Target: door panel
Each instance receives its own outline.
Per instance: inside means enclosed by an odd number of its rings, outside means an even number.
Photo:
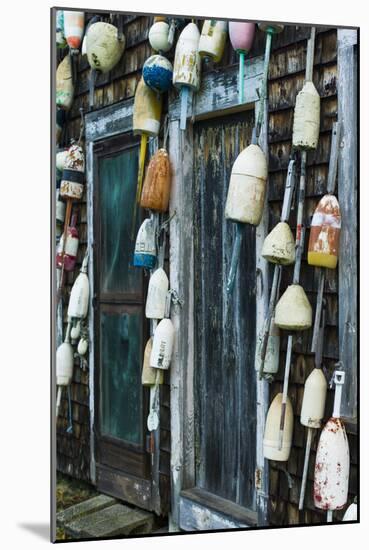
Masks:
[[[197,123],[194,128],[195,180],[195,329],[196,339],[195,343],[196,441],[196,485],[202,489],[250,509],[254,507],[254,484],[256,433],[256,378],[254,367],[256,309],[255,292],[255,228],[249,225],[245,227],[237,275],[233,295],[229,298],[225,291],[235,233],[235,223],[225,219],[224,211],[232,165],[239,152],[250,143],[253,123],[253,111]]]

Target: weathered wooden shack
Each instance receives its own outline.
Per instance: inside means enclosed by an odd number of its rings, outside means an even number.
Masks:
[[[245,101],[239,105],[237,91],[238,59],[228,40],[221,62],[202,61],[201,90],[193,97],[185,132],[179,131],[179,96],[174,87],[165,98],[160,145],[168,128],[168,146],[173,175],[169,215],[160,220],[170,219],[165,261],[171,288],[177,292],[181,302],[172,306],[171,316],[176,332],[173,360],[160,389],[160,428],[150,435],[145,424],[149,409],[149,390],[141,386],[141,370],[144,348],[150,329],[144,310],[149,275],[131,265],[134,242],[130,232],[138,162],[139,138],[132,133],[133,99],[145,60],[152,54],[147,35],[154,19],[151,15],[125,14],[122,24],[127,46],[117,67],[96,79],[93,109],[88,101],[90,67],[85,56],[78,57],[75,97],[63,131],[62,147],[80,134],[80,109],[83,108],[87,182],[84,200],[78,205],[80,242],[76,271],[67,277],[65,303],[85,253],[89,249],[90,306],[88,367],[83,370],[76,361],[71,389],[73,433],[67,433],[69,403],[64,398],[57,424],[57,469],[96,485],[98,490],[161,515],[169,515],[171,530],[200,530],[269,525],[314,524],[326,521],[324,513],[313,506],[312,487],[317,434],[313,441],[304,511],[299,514],[298,503],[304,458],[305,428],[299,423],[304,383],[315,363],[311,350],[312,329],[301,333],[294,343],[289,393],[295,417],[292,449],[288,463],[263,460],[263,438],[266,412],[273,397],[281,391],[287,338],[282,337],[279,372],[272,381],[259,380],[255,367],[255,348],[267,309],[272,272],[260,253],[264,238],[279,219],[291,147],[293,116],[296,96],[303,86],[309,27],[289,24],[273,39],[268,82],[268,102],[259,143],[268,157],[268,193],[262,221],[258,227],[247,226],[244,234],[230,317],[226,317],[226,283],[235,228],[223,215],[232,164],[240,151],[249,144],[260,101],[259,92],[263,68],[265,36],[258,28],[252,49],[246,60]],[[332,124],[338,120],[342,126],[336,187],[342,214],[341,251],[338,270],[327,270],[324,292],[326,311],[323,357],[328,378],[340,358],[347,373],[342,408],[350,445],[349,502],[357,495],[357,343],[356,311],[357,129],[356,106],[358,30],[317,26],[313,79],[321,99],[319,148],[308,153],[305,210],[306,237],[300,279],[314,310],[318,288],[318,273],[306,260],[310,221],[317,202],[326,193]],[[57,320],[59,343],[67,321],[65,306],[59,306]],[[281,291],[291,282],[293,267],[284,268]],[[324,419],[330,417],[334,392],[329,390]],[[297,198],[293,198],[291,228],[296,231]],[[149,140],[150,154],[157,149],[159,140]],[[59,49],[56,54],[58,63],[66,53]],[[343,338],[344,326],[349,323],[348,337]],[[101,12],[102,19],[109,20],[109,14]],[[86,12],[86,22],[95,14]],[[173,60],[174,47],[167,56]]]

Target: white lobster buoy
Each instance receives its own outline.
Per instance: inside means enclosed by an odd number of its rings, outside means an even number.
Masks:
[[[162,268],[158,268],[152,275],[149,282],[145,313],[147,318],[158,319],[163,319],[165,314],[166,298],[169,286],[168,278],[165,272]]]
[[[125,38],[123,34],[121,40],[118,39],[118,29],[113,25],[103,22],[96,22],[89,27],[86,36],[86,52],[91,68],[99,71],[103,73],[107,73],[115,67],[121,58],[125,48]]]
[[[60,193],[62,197],[77,200],[82,198],[84,187],[84,180],[85,160],[83,150],[78,144],[74,144],[69,148],[65,159],[62,180],[61,179]]]
[[[299,284],[291,284],[286,290],[276,305],[275,316],[275,323],[279,328],[287,330],[305,330],[311,327],[312,323],[312,309],[308,299],[304,290]]]
[[[143,267],[151,269],[155,266],[156,260],[156,243],[154,223],[152,219],[145,219],[142,224],[138,232],[136,240],[133,262],[133,265],[137,267]]]
[[[68,342],[63,342],[58,348],[56,354],[56,382],[58,386],[66,386],[70,384],[72,380],[73,374],[74,356],[73,349],[72,345]]]
[[[86,354],[88,347],[88,341],[86,338],[82,337],[79,341],[77,349],[78,354],[82,356]]]
[[[78,318],[80,319],[86,317],[88,309],[89,299],[89,283],[87,273],[87,261],[88,257],[86,256],[83,262],[80,273],[74,283],[72,289],[69,302],[68,309],[68,317],[73,318]]]
[[[287,396],[285,423],[281,450],[279,450],[279,437],[282,401],[282,393],[278,393],[272,402],[268,411],[265,428],[263,445],[264,451],[264,458],[277,461],[287,461],[291,450],[293,431],[293,412],[291,403],[289,398]]]
[[[347,509],[344,515],[343,520],[344,521],[356,521],[357,519],[357,505],[356,503],[352,503]]]
[[[273,315],[271,322],[269,335],[266,352],[263,369],[263,373],[268,374],[277,374],[279,367],[280,336],[280,330],[275,324],[275,320]],[[260,370],[260,357],[262,342],[261,338],[258,343],[258,350],[256,356],[255,366],[255,370],[259,372]]]
[[[145,347],[143,364],[142,373],[142,386],[151,386],[155,385],[156,381],[157,374],[159,371],[159,376],[158,383],[161,384],[163,383],[164,375],[164,371],[155,369],[150,366],[150,360],[153,344],[153,337],[150,337]]]
[[[148,38],[151,46],[155,51],[162,52],[167,52],[172,48],[172,43],[169,38],[169,30],[170,28],[167,22],[159,21],[154,23],[150,29]]]
[[[279,222],[269,234],[264,241],[262,249],[262,255],[268,262],[284,265],[291,265],[295,260],[295,240],[289,226],[286,222]]]
[[[327,382],[323,372],[320,368],[314,368],[305,383],[300,420],[303,425],[309,428],[319,428],[324,415],[327,390]]]
[[[66,40],[68,44],[71,49],[76,50],[80,48],[82,42],[82,38],[84,30],[84,25],[85,17],[84,12],[74,11],[64,11],[64,32]]]
[[[62,109],[67,111],[71,108],[73,100],[74,92],[74,87],[72,77],[72,71],[71,58],[68,53],[59,64],[57,68],[56,75],[56,103],[58,107]]]
[[[307,81],[302,89],[297,96],[294,114],[293,131],[293,147],[297,149],[316,149],[319,137],[320,117],[320,97],[312,81]]]
[[[212,19],[210,20],[205,20],[203,25],[199,43],[199,53],[201,57],[207,57],[212,58],[214,62],[219,62],[223,55],[227,34],[227,22]]]
[[[225,209],[225,217],[235,221],[255,225],[259,225],[262,215],[265,195],[266,191],[267,171],[267,163],[264,153],[258,145],[251,144],[239,154],[232,168],[230,181]]]
[[[168,318],[164,318],[159,323],[155,331],[150,359],[150,366],[153,368],[166,370],[169,368],[172,355],[174,339],[174,329],[172,321]]]
[[[64,150],[63,150],[56,153],[56,168],[58,172],[62,173],[63,169],[64,169],[65,163],[68,153],[68,149]]]

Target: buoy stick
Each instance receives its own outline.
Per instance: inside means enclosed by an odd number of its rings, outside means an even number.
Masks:
[[[299,510],[303,510],[304,499],[305,495],[306,486],[308,470],[309,461],[311,446],[313,432],[313,428],[308,428],[307,439],[305,453],[304,463],[303,474],[300,493],[299,504]]]
[[[138,174],[138,180],[136,196],[136,203],[139,203],[141,198],[142,187],[144,171],[145,162],[147,145],[148,137],[144,132],[141,136],[140,151],[139,161]]]
[[[226,290],[228,295],[232,293],[236,276],[241,247],[243,233],[244,231],[244,224],[238,223],[237,221],[236,226],[236,235],[234,244],[232,252],[231,265],[227,282]]]
[[[268,343],[272,318],[276,303],[277,295],[277,290],[279,286],[282,269],[281,265],[276,264],[274,268],[272,287],[270,296],[268,312],[264,328],[264,333],[262,339],[260,355],[260,360],[259,375],[260,379],[262,378]]]
[[[266,33],[266,42],[264,59],[263,74],[261,86],[260,97],[260,106],[258,112],[258,118],[256,127],[257,129],[257,136],[259,136],[263,120],[264,112],[264,107],[267,96],[267,87],[269,66],[273,31],[268,29]]]
[[[311,349],[312,354],[316,352],[317,341],[319,335],[320,323],[323,302],[323,296],[325,280],[325,270],[321,268],[318,268],[319,272],[318,291],[317,298],[317,302],[315,316]]]
[[[61,401],[62,393],[63,386],[58,386],[58,389],[56,403],[56,418],[58,418]]]
[[[243,103],[244,101],[244,72],[245,54],[242,50],[239,53],[240,58],[239,59],[239,103]]]
[[[68,228],[70,224],[71,215],[72,209],[72,199],[68,198],[67,201],[65,217],[63,237],[63,244],[61,253],[62,259],[62,264],[58,290],[60,295],[61,291],[63,287],[64,279],[65,254],[65,250],[67,238]]]
[[[187,109],[189,93],[189,87],[187,86],[182,86],[180,94],[181,96],[181,102],[180,123],[180,129],[185,131],[186,127]]]
[[[328,510],[327,513],[327,523],[331,523],[333,520],[333,510]]]
[[[286,410],[288,390],[288,385],[291,363],[292,352],[293,340],[293,336],[291,333],[288,337],[287,351],[286,356],[285,370],[284,379],[282,400],[281,409],[280,427],[279,436],[279,443],[278,447],[281,451],[283,444],[283,435],[284,431]]]

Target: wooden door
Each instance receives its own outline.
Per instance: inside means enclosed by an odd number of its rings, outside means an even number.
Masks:
[[[138,163],[138,143],[129,136],[106,140],[94,146],[95,177],[94,186],[94,222],[95,244],[94,250],[95,282],[95,412],[96,480],[98,489],[144,508],[151,508],[150,460],[146,448],[146,419],[148,408],[147,390],[141,386],[141,371],[144,346],[148,336],[148,324],[144,314],[144,307],[146,290],[142,270],[132,266],[135,238],[140,220],[137,219],[136,228],[132,230]]]
[[[215,496],[250,510],[255,510],[254,478],[256,463],[256,375],[254,368],[256,311],[255,287],[256,283],[255,262],[255,228],[249,225],[245,228],[234,291],[230,298],[226,293],[226,285],[235,233],[235,223],[225,219],[224,210],[232,165],[239,152],[250,144],[254,111],[197,123],[194,128],[195,203],[194,207],[195,249],[195,362],[196,468],[196,486]]]

